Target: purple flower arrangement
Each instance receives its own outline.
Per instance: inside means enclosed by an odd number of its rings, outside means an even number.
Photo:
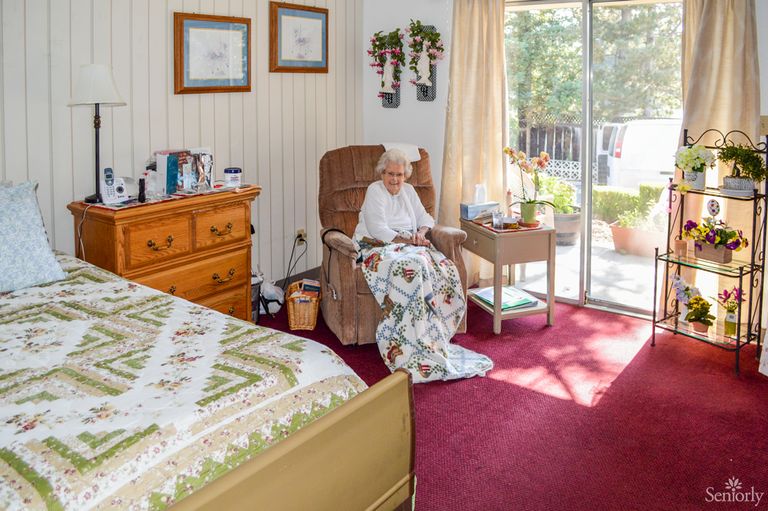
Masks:
[[[739,251],[748,246],[748,240],[743,235],[742,231],[728,227],[724,221],[720,220],[716,220],[712,217],[706,217],[700,225],[692,220],[688,220],[683,227],[683,238],[688,239],[693,239],[697,249],[701,249],[703,244],[707,244],[715,246],[721,246],[730,250]]]

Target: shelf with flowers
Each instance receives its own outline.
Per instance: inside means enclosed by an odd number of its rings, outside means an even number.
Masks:
[[[545,205],[555,208],[555,205],[551,201],[543,200],[538,198],[539,189],[541,184],[539,172],[545,169],[550,160],[549,154],[542,151],[538,157],[528,158],[525,152],[508,147],[504,147],[504,152],[509,158],[510,163],[517,168],[520,174],[521,193],[517,198],[518,200],[507,205],[508,209],[515,205],[519,205],[522,219],[521,225],[525,227],[537,227],[539,223],[537,219],[538,208]],[[533,184],[533,195],[531,196],[526,189],[526,180],[524,173]]]
[[[655,275],[694,276],[693,270],[730,279],[736,284],[728,283],[720,292],[706,288],[707,294],[717,294],[716,302],[725,310],[725,318],[710,324],[714,302],[700,296],[688,296],[687,307],[684,317],[680,318],[682,284],[674,279],[665,279],[654,287],[652,346],[655,345],[657,328],[695,339],[735,353],[735,373],[739,373],[741,349],[754,342],[757,346],[757,354],[761,351],[762,313],[764,309],[763,282],[765,275],[766,238],[768,231],[768,197],[756,189],[753,181],[745,193],[735,193],[723,186],[696,190],[688,180],[675,184],[670,182],[668,201],[668,226],[666,251],[656,249]],[[768,153],[768,136],[764,143],[737,146],[732,139],[742,142],[749,137],[740,132],[723,133],[717,130],[707,130],[697,139],[688,136],[688,131],[684,130],[683,138],[687,148],[682,148],[675,157],[677,166],[686,172],[702,171],[712,164],[711,150],[719,153],[717,159],[722,163],[748,150],[756,154],[757,158],[742,156],[741,165],[734,160],[736,170],[731,174],[749,175],[755,180],[765,178],[765,166],[760,162]],[[692,218],[691,213],[704,205],[698,196],[693,202],[693,208],[686,208],[688,194],[704,196],[709,215],[700,219]],[[734,217],[742,216],[745,220],[731,225],[719,217],[721,201],[731,205],[726,210]],[[706,331],[696,331],[690,322],[697,320],[707,326]],[[709,145],[702,144],[704,139],[716,141]],[[674,252],[669,248],[675,239]],[[697,330],[705,330],[699,324]]]

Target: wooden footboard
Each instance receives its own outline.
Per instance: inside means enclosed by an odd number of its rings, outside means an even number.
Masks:
[[[176,511],[196,509],[218,511],[230,509],[278,510],[347,510],[385,511],[410,509],[410,500],[414,490],[413,474],[415,429],[410,375],[401,369],[394,373],[325,416],[312,423],[253,459],[176,504],[172,509]]]

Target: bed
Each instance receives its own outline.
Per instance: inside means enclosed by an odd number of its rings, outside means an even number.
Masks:
[[[413,415],[408,373],[397,372],[369,389],[337,355],[318,343],[244,322],[126,280],[69,256],[58,254],[67,279],[0,295],[0,505],[4,509],[366,509],[374,510],[409,509],[413,489]]]

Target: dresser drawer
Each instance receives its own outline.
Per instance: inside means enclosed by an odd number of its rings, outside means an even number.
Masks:
[[[474,253],[487,260],[491,261],[495,261],[494,246],[493,239],[473,230],[467,229],[467,238],[463,245],[464,248]]]
[[[169,217],[165,219],[130,224],[124,227],[125,242],[126,246],[124,254],[126,271],[183,256],[191,252],[191,215],[187,214],[176,217]]]
[[[243,203],[228,207],[224,207],[196,213],[194,217],[195,240],[194,245],[195,250],[201,250],[215,246],[242,240],[246,238],[249,225],[249,212]]]
[[[236,289],[204,298],[198,301],[199,304],[243,320],[250,321],[251,319],[248,315],[248,302],[247,289],[244,285]]]
[[[138,283],[196,302],[199,298],[226,290],[234,289],[239,286],[243,287],[250,282],[248,252],[246,248],[238,251],[179,266],[175,268],[135,279]]]

